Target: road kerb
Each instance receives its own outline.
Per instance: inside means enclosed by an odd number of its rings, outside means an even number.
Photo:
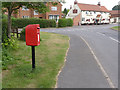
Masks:
[[[63,68],[66,62],[66,58],[69,50],[70,48],[70,36],[68,41],[69,43],[69,48],[67,49],[64,61],[64,64],[58,73],[58,75],[56,77],[56,83],[55,88],[57,88],[58,77],[62,71]]]
[[[92,54],[94,57],[94,58],[96,61],[101,70],[108,82],[111,88],[115,88],[115,87],[112,81],[105,70],[97,57],[92,49],[88,43],[84,38],[80,36],[80,37],[86,44],[90,50]]]

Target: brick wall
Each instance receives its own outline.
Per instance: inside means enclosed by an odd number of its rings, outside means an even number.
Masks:
[[[29,18],[33,17],[40,18],[41,17],[43,19],[49,19],[49,15],[59,15],[59,18],[63,17],[62,16],[62,4],[60,3],[56,4],[58,5],[53,6],[52,3],[49,3],[49,9],[51,11],[44,13],[46,14],[43,14],[39,13],[38,15],[34,15],[34,10],[31,9],[27,10],[22,10],[22,9],[21,7],[18,11],[18,14],[11,14],[15,17],[18,18],[22,18],[24,16],[29,16]],[[57,7],[57,11],[53,11],[52,12],[51,7]],[[47,5],[48,7],[48,4],[46,4]]]
[[[49,5],[49,9],[50,11],[46,13],[46,19],[49,19],[49,15],[59,15],[59,18],[63,17],[62,16],[62,4],[60,3],[56,4],[58,5],[53,6],[51,2]],[[53,11],[52,12],[51,7],[57,7],[57,11]],[[48,4],[47,5],[48,7]]]
[[[77,15],[74,19],[73,17],[73,24],[74,26],[78,26],[81,20],[81,14]]]

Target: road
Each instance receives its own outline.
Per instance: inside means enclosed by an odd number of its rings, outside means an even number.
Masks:
[[[103,88],[118,87],[118,45],[120,42],[118,39],[118,32],[114,30],[109,29],[114,26],[117,26],[117,24],[111,24],[109,25],[95,25],[77,26],[65,28],[61,28],[41,29],[41,31],[48,32],[56,33],[61,34],[68,35],[70,38],[70,48],[68,53],[66,62],[63,69],[58,78],[57,88]]]

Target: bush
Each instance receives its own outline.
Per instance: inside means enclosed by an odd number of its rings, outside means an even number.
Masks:
[[[12,63],[11,62],[15,60],[15,57],[14,59],[13,55],[10,54],[8,50],[9,49],[3,48],[2,51],[2,69],[6,70],[8,65]]]
[[[7,19],[9,17],[7,15],[3,14],[2,15],[2,19]]]
[[[59,19],[58,23],[58,27],[67,27],[67,20],[65,19]]]
[[[67,19],[67,26],[73,26],[73,20],[71,19]]]
[[[26,41],[25,40],[25,27],[24,27],[21,32],[20,35],[20,40]]]
[[[2,19],[2,42],[4,43],[7,38],[7,20],[6,19]]]
[[[41,29],[42,28],[55,27],[56,27],[56,21],[54,20],[38,19],[37,18],[23,19],[19,19],[21,18],[17,19],[12,19],[12,27],[17,28],[22,28],[30,24],[40,24]]]
[[[59,19],[58,23],[58,27],[62,27],[73,26],[73,20],[71,19]]]

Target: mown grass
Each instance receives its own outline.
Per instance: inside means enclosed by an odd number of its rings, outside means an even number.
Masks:
[[[19,44],[20,46],[18,50],[15,50],[8,52],[13,54],[15,58],[20,58],[20,60],[15,60],[15,62],[12,66],[11,64],[8,69],[3,71],[3,75],[2,84],[3,88],[54,88],[56,83],[56,77],[59,71],[64,63],[64,60],[66,52],[69,46],[69,41],[68,43],[69,38],[66,36],[61,35],[57,34],[49,33],[42,32],[41,35],[42,40],[40,46],[38,46],[34,49],[36,49],[36,68],[33,72],[31,66],[31,62],[32,60],[31,57],[31,48],[30,46],[26,46],[25,42],[21,41],[19,41]]]
[[[112,29],[117,30],[119,30],[120,32],[120,26],[114,26],[116,27],[112,27]]]

